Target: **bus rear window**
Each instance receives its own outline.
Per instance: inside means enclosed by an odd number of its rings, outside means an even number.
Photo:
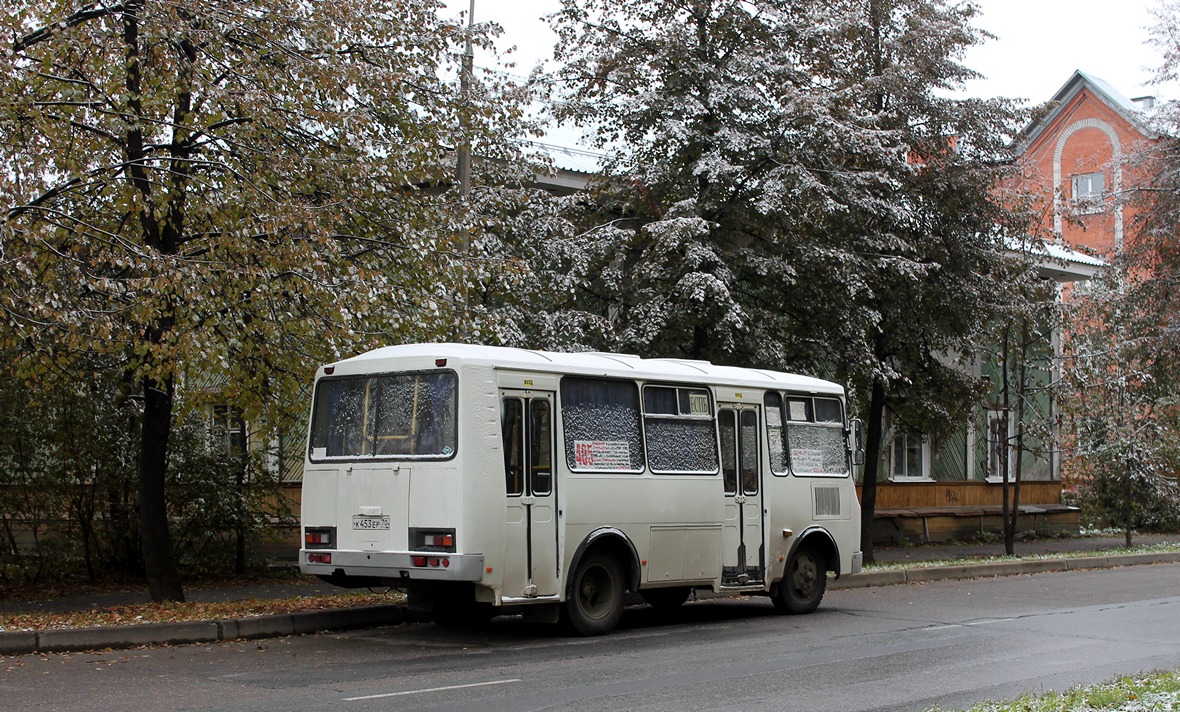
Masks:
[[[452,372],[389,374],[320,380],[316,390],[310,445],[310,459],[424,458],[439,459],[452,457],[456,449],[457,376]]]

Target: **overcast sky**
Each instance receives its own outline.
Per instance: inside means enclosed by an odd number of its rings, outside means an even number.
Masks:
[[[998,38],[969,51],[964,63],[987,77],[967,86],[965,95],[984,97],[1004,96],[1039,103],[1050,99],[1076,69],[1105,80],[1129,99],[1150,94],[1163,99],[1180,98],[1180,89],[1171,86],[1153,87],[1148,84],[1162,57],[1148,44],[1149,7],[1155,7],[1158,0],[976,0],[983,13],[976,24]],[[537,61],[549,57],[555,38],[541,17],[559,8],[560,0],[476,0],[475,21],[495,20],[506,30],[497,44],[502,47],[516,46],[520,74],[524,74]],[[467,11],[470,0],[446,0],[452,11]],[[477,56],[477,63],[486,64],[491,60]]]

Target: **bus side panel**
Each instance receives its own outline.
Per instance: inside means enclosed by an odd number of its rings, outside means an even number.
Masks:
[[[720,578],[721,543],[722,487],[719,476],[678,476],[595,473],[597,474],[569,474],[562,484],[566,492],[564,514],[566,533],[566,557],[572,556],[578,545],[595,530],[604,527],[618,528],[631,540],[643,565],[640,577],[641,585],[651,584],[660,585],[685,581],[713,581]],[[564,568],[568,573],[571,562],[567,557]]]
[[[768,559],[769,566],[768,581],[780,580],[785,569],[786,559],[798,535],[812,525],[821,526],[831,534],[839,549],[840,562],[827,562],[830,567],[837,568],[842,575],[853,572],[853,556],[860,551],[860,510],[851,478],[805,478],[792,475],[787,477],[772,476],[767,478],[767,487],[769,517],[767,533]]]
[[[498,601],[502,586],[505,557],[515,553],[506,549],[504,537],[506,517],[503,449],[500,421],[500,407],[495,372],[489,367],[465,365],[460,372],[460,475],[450,490],[441,495],[457,502],[461,530],[456,535],[461,552],[484,555],[486,568],[481,584]],[[477,596],[485,595],[477,589]]]

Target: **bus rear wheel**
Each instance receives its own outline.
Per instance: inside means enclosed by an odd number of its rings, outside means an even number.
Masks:
[[[813,547],[801,547],[791,556],[772,602],[779,611],[794,614],[810,613],[818,607],[823,597],[826,587],[826,565],[823,555]]]
[[[613,557],[603,553],[594,553],[580,563],[573,579],[569,595],[564,608],[564,617],[569,627],[581,635],[590,636],[607,634],[616,626],[622,614],[625,588],[621,568]]]

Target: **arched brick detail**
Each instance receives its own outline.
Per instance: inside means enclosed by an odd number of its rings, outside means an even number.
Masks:
[[[1089,118],[1073,123],[1062,132],[1058,138],[1053,155],[1054,225],[1055,238],[1060,242],[1063,238],[1062,158],[1066,142],[1077,131],[1088,128],[1094,128],[1103,132],[1111,142],[1112,150],[1111,172],[1112,176],[1112,210],[1114,218],[1114,245],[1116,252],[1121,251],[1123,243],[1123,208],[1121,199],[1122,183],[1122,166],[1123,156],[1120,138],[1112,125],[1100,118]]]

